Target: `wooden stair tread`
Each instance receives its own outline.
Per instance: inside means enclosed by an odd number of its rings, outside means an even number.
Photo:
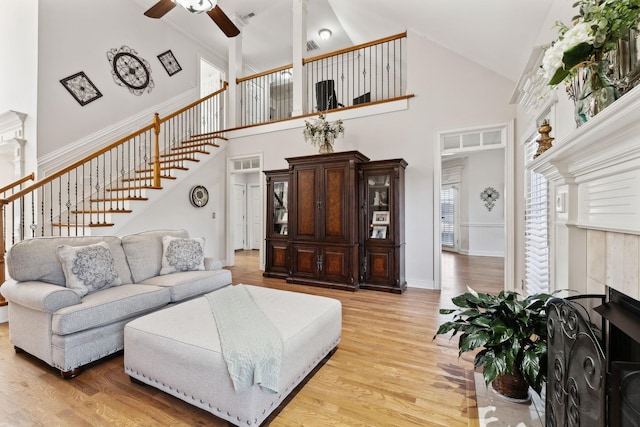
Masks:
[[[176,153],[172,153],[160,154],[160,157],[167,157],[180,156],[184,154],[206,154],[208,155],[212,153],[209,151],[195,148],[195,150],[193,146],[188,146],[184,147],[175,147],[170,150],[172,151],[176,151]]]
[[[97,209],[99,210],[79,210],[71,211],[71,213],[76,214],[93,214],[112,213],[129,213],[133,212],[132,210],[128,209],[109,209],[103,210]]]
[[[160,160],[159,163],[163,164],[182,161],[187,161],[200,162],[200,160],[198,159],[192,158],[188,158],[184,157],[186,158],[177,158],[166,160]],[[155,162],[150,162],[147,164],[153,165],[154,163]]]
[[[138,190],[145,189],[160,190],[163,188],[161,187],[157,187],[150,185],[133,185],[135,186],[127,187],[122,187],[108,188],[104,190],[112,192],[117,191]]]
[[[122,197],[102,198],[93,199],[90,199],[90,202],[106,202],[113,201],[117,202],[132,201],[147,201],[149,197],[147,197],[126,196]]]
[[[139,176],[141,177],[127,178],[123,179],[122,182],[128,182],[139,181],[152,180],[154,176]],[[161,175],[160,178],[163,179],[169,179],[173,180],[177,179],[177,177],[165,175]],[[138,173],[138,171],[135,172]]]
[[[51,226],[56,227],[65,227],[70,228],[68,227],[76,228],[91,227],[89,228],[96,227],[110,227],[114,225],[113,223],[91,223],[79,224],[71,223],[67,224],[63,223],[52,223]]]
[[[197,141],[214,139],[218,139],[226,141],[229,139],[220,135],[200,134],[196,134],[198,135],[194,135],[186,141]]]
[[[172,150],[184,150],[176,153],[172,153],[162,154],[161,153],[160,158],[166,158],[184,155],[185,154],[204,154],[208,155],[212,153],[209,152],[204,150],[198,150],[178,148],[172,148]]]
[[[183,148],[204,147],[210,146],[215,147],[219,147],[219,144],[207,142],[195,142],[194,144],[192,140],[182,141],[182,147],[172,148],[172,150],[177,150]]]
[[[164,170],[181,170],[185,171],[190,169],[180,166],[166,166],[159,169]],[[139,170],[135,170],[135,173],[151,173],[155,170],[151,169],[143,169]]]

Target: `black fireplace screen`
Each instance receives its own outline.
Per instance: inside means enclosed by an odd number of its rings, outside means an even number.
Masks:
[[[582,426],[586,427],[605,426],[606,378],[606,365],[601,339],[601,330],[590,321],[590,316],[584,307],[577,302],[578,298],[570,299],[553,299],[549,301],[547,309],[548,347],[548,368],[545,419],[547,427],[569,426],[573,427]],[[585,298],[592,298],[595,296],[585,296]]]
[[[636,427],[640,426],[640,363],[616,362],[612,362],[612,384],[611,407],[611,426]]]

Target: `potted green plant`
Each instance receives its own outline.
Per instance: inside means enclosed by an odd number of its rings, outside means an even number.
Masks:
[[[517,292],[503,291],[496,295],[477,293],[469,288],[469,291],[451,299],[458,309],[440,309],[440,314],[448,315],[453,314],[453,319],[440,325],[434,337],[453,331],[452,337],[460,333],[458,345],[460,354],[481,349],[475,356],[474,367],[482,367],[484,380],[487,385],[491,384],[498,393],[513,399],[527,399],[529,385],[539,394],[546,379],[547,363],[546,359],[547,349],[546,303],[553,296],[549,294],[534,294],[522,299]]]

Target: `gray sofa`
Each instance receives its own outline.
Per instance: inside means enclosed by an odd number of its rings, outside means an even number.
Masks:
[[[18,351],[24,351],[59,369],[63,378],[71,378],[80,373],[83,366],[123,349],[125,324],[133,319],[175,303],[187,300],[231,284],[231,272],[222,268],[220,261],[201,257],[199,266],[191,265],[190,271],[175,271],[176,267],[166,268],[166,249],[163,245],[163,238],[189,239],[186,230],[156,230],[121,237],[107,236],[61,237],[47,237],[30,239],[17,243],[7,252],[7,265],[10,279],[0,286],[0,291],[9,303],[9,323],[10,341]],[[61,253],[63,249],[71,252],[89,248],[105,254],[109,262],[87,272],[101,278],[107,277],[108,285],[94,289],[71,286],[77,276],[69,276],[71,269]]]

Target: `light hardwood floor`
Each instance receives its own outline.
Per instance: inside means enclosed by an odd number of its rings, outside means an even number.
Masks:
[[[258,268],[257,251],[237,252],[235,266],[231,268],[234,283],[246,283],[331,297],[340,300],[343,306],[343,334],[338,350],[296,395],[272,422],[271,426],[473,426],[478,424],[473,377],[472,356],[464,355],[459,360],[455,341],[444,337],[432,338],[443,317],[438,314],[439,307],[451,307],[450,298],[466,290],[468,285],[481,292],[494,292],[502,289],[502,259],[469,257],[443,253],[443,292],[410,288],[401,295],[363,290],[352,292],[287,284],[282,280],[263,278]],[[58,372],[26,354],[16,354],[9,342],[7,323],[0,326],[0,426],[226,426],[225,422],[208,413],[150,387],[132,383],[123,371],[123,356],[118,355],[93,366],[71,381],[59,379]]]

